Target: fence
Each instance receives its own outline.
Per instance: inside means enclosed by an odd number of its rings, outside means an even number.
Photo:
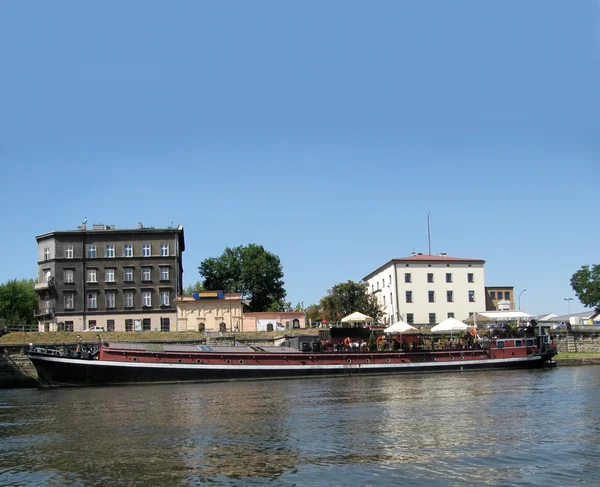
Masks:
[[[37,332],[39,329],[37,324],[6,324],[3,328],[8,332]]]

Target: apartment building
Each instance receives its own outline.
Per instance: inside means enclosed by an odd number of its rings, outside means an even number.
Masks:
[[[384,322],[393,323],[401,319],[415,326],[425,326],[434,325],[450,317],[463,321],[475,312],[486,311],[486,301],[484,268],[485,260],[453,257],[444,253],[433,255],[412,252],[410,256],[391,260],[363,278],[368,285],[368,292],[377,296],[378,301],[384,312]]]
[[[93,224],[90,230],[85,223],[75,230],[55,231],[36,236],[38,247],[38,284],[34,287],[40,296],[40,306],[38,316],[40,331],[85,331],[94,326],[102,326],[107,331],[142,331],[146,330],[175,331],[177,319],[175,297],[182,293],[182,253],[185,249],[183,226],[164,228],[145,227],[140,222],[135,229],[116,229],[114,225]]]

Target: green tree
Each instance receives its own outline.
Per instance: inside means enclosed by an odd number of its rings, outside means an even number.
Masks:
[[[0,318],[4,318],[8,324],[32,324],[36,322],[34,314],[38,307],[39,302],[39,298],[33,287],[37,280],[29,279],[18,280],[14,279],[8,281],[0,286]]]
[[[183,292],[185,293],[183,294],[191,294],[196,291],[204,290],[205,288],[202,282],[198,281],[194,284],[190,284],[184,288]]]
[[[199,267],[199,271],[204,281],[205,288],[240,293],[246,298],[251,299],[250,306],[254,312],[267,311],[273,307],[285,305],[286,292],[283,287],[283,272],[279,257],[265,250],[262,245],[250,244],[246,246],[240,246],[233,248],[226,248],[221,257],[205,259]]]
[[[320,306],[325,315],[326,319],[330,322],[339,322],[343,317],[356,311],[360,312],[369,316],[377,321],[381,319],[383,313],[377,302],[376,296],[367,293],[367,283],[358,283],[350,280],[346,282],[338,284],[328,291],[328,295],[321,299]]]
[[[598,311],[600,311],[600,265],[593,265],[590,270],[590,265],[585,265],[572,275],[570,282],[571,286],[579,300],[583,305],[590,308],[594,308]]]

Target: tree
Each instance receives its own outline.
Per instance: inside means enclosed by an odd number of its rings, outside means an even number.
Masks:
[[[376,296],[367,293],[367,283],[358,283],[350,280],[345,283],[338,284],[328,291],[328,295],[321,299],[320,307],[325,314],[326,319],[331,322],[339,322],[343,317],[356,311],[360,312],[369,316],[377,321],[382,318],[383,313],[377,302]]]
[[[198,281],[194,284],[190,284],[184,288],[183,292],[185,293],[183,294],[191,294],[196,291],[204,290],[205,289],[203,284],[201,281]]]
[[[600,311],[600,265],[593,265],[591,269],[589,265],[585,265],[572,275],[570,282],[571,286],[581,303],[587,307],[596,309],[596,311]]]
[[[205,259],[199,267],[199,271],[204,280],[205,289],[223,290],[227,292],[237,292],[250,299],[250,306],[254,312],[266,311],[280,305],[285,304],[286,293],[283,287],[283,272],[279,257],[265,250],[262,245],[250,244],[246,246],[240,246],[233,248],[226,248],[221,257]]]
[[[8,281],[0,286],[0,318],[4,318],[8,324],[32,324],[36,322],[35,315],[39,302],[39,298],[33,287],[37,280],[29,279],[18,280],[14,279]]]

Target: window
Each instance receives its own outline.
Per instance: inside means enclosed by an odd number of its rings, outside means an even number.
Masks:
[[[447,290],[447,302],[453,302],[453,291],[449,290],[448,292]]]
[[[129,291],[128,291],[124,293],[125,302],[124,306],[127,308],[132,308],[134,307],[133,296],[133,292]]]
[[[97,293],[88,293],[87,298],[88,296],[88,307],[89,309],[93,309],[97,308]]]
[[[73,259],[73,246],[71,245],[65,247],[65,255],[67,259]]]
[[[47,269],[45,269],[44,272],[44,282],[49,282],[52,276],[51,270]]]
[[[64,305],[65,309],[73,309],[74,307],[74,294],[70,293],[66,293],[64,296]]]
[[[143,267],[142,270],[142,281],[151,281],[151,268],[147,267]]]
[[[167,267],[161,267],[160,270],[160,280],[164,281],[168,281],[169,279],[169,268]]]
[[[169,332],[170,330],[170,319],[168,318],[161,318],[161,332]]]
[[[448,318],[454,318],[455,316],[456,315],[452,312],[448,312],[447,315]]]
[[[105,269],[105,282],[115,282],[115,270],[113,269]]]
[[[151,329],[151,319],[149,318],[144,318],[142,323],[143,327],[142,326],[143,331],[150,331]]]
[[[433,325],[434,324],[436,323],[436,313],[429,313],[429,324]]]
[[[96,245],[88,245],[87,248],[87,257],[90,258],[96,258],[97,256],[96,249]]]
[[[446,273],[446,283],[452,283],[452,274],[450,273]]]
[[[389,281],[388,284],[391,285],[392,280],[391,275],[389,275],[388,280]]]
[[[409,273],[405,273],[405,283],[411,283],[411,274]]]
[[[433,273],[428,273],[427,276],[427,282],[429,283],[433,283],[434,281],[434,277]]]
[[[406,302],[408,303],[412,303],[412,291],[406,291]]]
[[[474,274],[472,273],[468,273],[468,281],[469,283],[473,283],[474,281]]]
[[[113,292],[107,292],[106,295],[106,308],[115,308],[115,293]]]
[[[124,245],[124,249],[123,256],[126,257],[133,257],[133,245],[131,244],[126,244]]]
[[[475,291],[471,291],[473,290],[469,291],[469,302],[475,302]]]
[[[169,293],[168,291],[161,291],[160,295],[161,297],[161,305],[165,306],[169,306],[170,302],[170,298]]]
[[[385,295],[382,296],[383,301],[383,305],[385,308],[386,304],[386,299]]]
[[[496,292],[494,291],[490,291],[490,298],[494,300],[496,299]]]
[[[71,269],[65,269],[64,272],[64,282],[67,283],[73,283],[73,276],[74,278],[73,270]]]
[[[381,289],[380,288],[379,285],[379,281],[376,282],[377,286],[377,290]]]
[[[505,291],[504,294],[504,299],[506,300],[510,300],[510,293],[509,291]]]
[[[108,332],[114,332],[115,330],[115,320],[111,319],[108,319],[107,322],[107,326],[106,328]]]
[[[515,347],[522,347],[523,345],[523,344],[522,340],[515,340]]]
[[[428,294],[428,300],[430,303],[435,302],[435,292],[433,291],[429,291]]]
[[[96,320],[89,320],[88,323],[88,327],[91,328],[95,326],[96,326]]]
[[[133,281],[134,280],[133,273],[133,268],[125,268],[124,271],[124,281],[129,282]]]
[[[107,244],[105,250],[105,257],[110,258],[114,258],[115,256],[115,252],[114,245],[110,244]]]
[[[128,332],[132,332],[133,330],[133,320],[131,319],[126,319],[125,322],[125,331]]]
[[[88,269],[87,274],[87,282],[89,283],[93,283],[97,282],[97,273],[96,269]]]
[[[45,248],[44,251],[44,260],[46,260],[46,261],[50,259],[50,250],[49,248]]]
[[[505,342],[500,340],[499,339],[496,343],[498,348],[504,348],[505,344]]]
[[[65,321],[64,324],[65,328],[63,329],[68,332],[73,332],[74,330],[74,322],[72,321]]]
[[[371,288],[371,293],[374,293],[374,286],[372,283]]]
[[[413,324],[414,322],[414,314],[412,313],[408,313],[407,316],[407,323],[409,324]]]
[[[143,306],[150,307],[151,305],[151,293],[149,292],[143,292],[142,294],[142,298]]]
[[[160,244],[160,256],[169,256],[169,244],[167,243],[164,243]]]
[[[143,244],[142,247],[142,255],[143,257],[147,257],[151,256],[151,244]]]

